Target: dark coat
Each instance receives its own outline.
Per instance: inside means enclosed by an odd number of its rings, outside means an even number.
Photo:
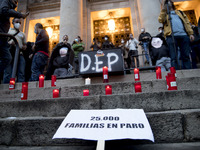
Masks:
[[[110,49],[114,48],[114,45],[111,43],[113,42],[105,41],[102,46],[102,49]]]
[[[53,64],[54,59],[55,59],[60,56],[59,51],[62,47],[67,47],[68,49],[69,58],[69,62],[73,67],[74,56],[74,52],[71,48],[71,46],[68,42],[68,44],[64,44],[62,41],[61,43],[57,44],[55,48],[53,49],[49,62],[47,71],[46,76],[45,80],[46,79],[47,80],[51,80],[51,74],[52,76],[56,68]]]
[[[0,32],[3,33],[8,33],[10,26],[10,17],[22,18],[23,17],[22,14],[14,10],[17,6],[11,1],[13,0],[0,0]]]
[[[163,42],[162,46],[159,48],[154,48],[151,44],[151,42],[154,37],[151,38],[149,46],[149,52],[152,60],[152,64],[155,65],[157,60],[161,59],[163,57],[169,57],[169,49],[167,44],[164,38],[165,37],[156,36],[156,38],[160,38]]]
[[[69,52],[65,57],[61,57],[61,56],[56,57],[53,61],[53,67],[57,68],[55,69],[60,68],[64,68],[68,69],[69,67]]]

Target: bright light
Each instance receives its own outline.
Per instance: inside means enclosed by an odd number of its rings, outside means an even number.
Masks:
[[[48,32],[49,38],[51,38],[53,34],[53,28],[51,27],[47,27],[46,30]]]
[[[108,27],[110,31],[114,31],[115,29],[115,21],[112,19],[111,18],[108,22]]]

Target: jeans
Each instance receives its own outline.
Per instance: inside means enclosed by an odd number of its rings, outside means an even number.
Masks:
[[[130,50],[128,54],[128,55],[130,59],[130,63],[134,64],[133,65],[133,68],[139,67],[139,61],[138,57],[139,56],[133,57],[133,55],[138,55],[138,51],[136,50]],[[137,63],[137,67],[136,65]],[[136,63],[136,64],[135,65],[135,63]],[[131,67],[131,64],[130,65]]]
[[[39,81],[39,75],[42,74],[43,74],[44,70],[48,60],[48,56],[40,52],[38,52],[34,55],[33,59],[31,69],[32,74],[31,75],[30,81]]]
[[[25,60],[23,55],[20,55],[19,58],[17,72],[17,82],[24,82],[25,80]],[[3,82],[4,83],[6,84],[9,83],[12,73],[13,66],[14,64],[12,63],[8,65],[4,71]]]
[[[191,47],[192,51],[191,52],[192,64],[192,68],[195,69],[197,68],[197,56],[200,61],[200,43],[198,44],[192,45]]]
[[[7,66],[11,63],[12,57],[9,50],[9,46],[7,40],[8,39],[1,39],[0,37],[0,74],[3,74],[4,71]]]
[[[143,47],[145,52],[145,56],[148,63],[149,61],[148,51],[149,47],[148,49],[149,43],[150,42],[143,42]]]
[[[176,49],[175,51],[173,41],[171,36],[168,36],[166,39],[167,43],[169,47],[171,62],[171,66],[176,68],[178,70],[179,68],[177,63],[178,47],[180,48],[180,57],[182,61],[182,69],[191,69],[190,54],[190,49],[191,51],[190,44],[190,40],[188,36],[177,36],[173,37],[175,38],[175,43]]]

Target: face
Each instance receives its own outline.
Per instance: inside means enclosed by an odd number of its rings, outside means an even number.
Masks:
[[[36,25],[34,28],[34,33],[38,34],[38,27]]]
[[[19,29],[21,26],[21,20],[17,18],[16,18],[13,23],[15,29]]]
[[[133,39],[133,34],[130,34],[129,37],[131,39]]]
[[[68,36],[66,34],[63,38],[63,41],[68,41]]]
[[[143,27],[141,30],[142,33],[146,31],[145,30]]]
[[[153,38],[151,42],[151,45],[155,48],[160,48],[162,46],[163,42],[160,38]]]

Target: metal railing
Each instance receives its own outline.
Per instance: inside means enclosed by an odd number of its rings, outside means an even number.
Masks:
[[[6,38],[6,37],[10,38],[14,41],[16,48],[14,62],[13,66],[12,75],[11,77],[14,78],[16,77],[17,68],[19,55],[20,49],[19,50],[19,45],[16,39],[13,35],[4,33],[0,33],[0,38]]]

